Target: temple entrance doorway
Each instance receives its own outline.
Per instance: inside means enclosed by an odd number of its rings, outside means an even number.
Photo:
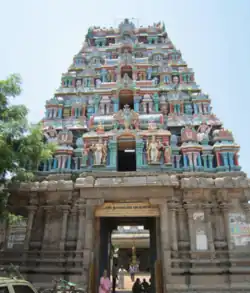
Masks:
[[[119,137],[117,140],[117,171],[126,172],[132,171],[136,171],[136,144],[135,137],[129,133]]]
[[[152,292],[156,292],[156,281],[160,276],[155,276],[156,267],[160,256],[159,249],[159,220],[158,209],[153,207],[148,207],[146,203],[128,203],[110,203],[104,204],[104,208],[100,208],[96,212],[99,230],[99,241],[97,241],[99,249],[96,255],[96,274],[98,281],[106,268],[111,280],[114,268],[123,273],[118,273],[116,292],[122,291],[131,292],[134,281],[139,277],[142,282],[144,278],[149,283],[151,282]],[[143,216],[138,209],[143,210],[143,204],[148,216]],[[135,273],[133,280],[130,274],[132,266]],[[134,216],[137,212],[138,216]],[[129,208],[131,211],[129,214]]]
[[[134,108],[134,102],[133,97],[134,95],[132,91],[130,90],[121,90],[119,94],[119,110],[123,110],[124,108],[124,106],[128,105],[131,110],[135,109]]]

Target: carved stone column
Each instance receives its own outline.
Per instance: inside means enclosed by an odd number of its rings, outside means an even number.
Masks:
[[[204,205],[205,221],[206,225],[207,235],[209,249],[212,253],[215,249],[214,247],[213,234],[211,220],[211,212],[212,204],[207,203]]]
[[[85,206],[81,205],[78,208],[78,226],[77,243],[77,251],[81,251],[83,248],[84,241],[85,237],[85,233],[84,229],[85,223]]]
[[[223,211],[224,223],[226,240],[227,240],[228,249],[229,251],[233,249],[233,243],[231,237],[231,233],[229,225],[229,210],[231,206],[231,204],[227,202],[223,202],[225,203],[220,204],[221,208]]]
[[[185,231],[185,227],[184,223],[185,219],[185,210],[181,205],[178,209],[178,216],[179,232],[180,232],[179,236],[179,240],[181,241],[185,241],[186,239],[186,233],[183,231]]]
[[[215,238],[218,242],[218,240],[223,240],[224,238],[224,230],[222,218],[221,209],[219,207],[215,207],[212,209],[214,216],[215,214]]]
[[[160,237],[161,241],[162,257],[162,265],[163,275],[165,282],[164,290],[165,289],[166,289],[167,284],[171,283],[170,282],[171,274],[171,254],[169,236],[170,235],[169,230],[169,225],[168,227],[169,222],[168,211],[168,207],[167,200],[165,199],[150,199],[150,203],[159,206],[160,214]]]
[[[28,250],[29,248],[30,239],[31,235],[32,229],[33,224],[34,216],[37,210],[37,206],[28,206],[27,208],[29,212],[28,215],[27,227],[25,239],[24,244],[24,250]]]
[[[171,246],[173,251],[178,251],[178,247],[177,232],[176,212],[177,207],[178,207],[178,203],[172,201],[167,203],[169,207],[171,212],[171,237],[172,241]]]
[[[60,207],[63,213],[62,220],[61,230],[60,243],[60,250],[64,250],[65,248],[65,244],[67,229],[68,218],[69,210],[69,206],[67,205],[64,205],[60,206]]]
[[[188,218],[189,237],[190,247],[191,252],[192,252],[196,250],[196,242],[195,244],[196,238],[195,231],[193,227],[194,227],[194,223],[193,214],[196,206],[194,205],[196,204],[187,203],[189,204],[185,204],[184,206],[187,212]]]
[[[160,206],[160,225],[161,239],[161,243],[163,254],[163,275],[165,279],[165,283],[168,284],[170,283],[171,271],[170,273],[171,263],[171,256],[169,238],[169,228],[168,224],[169,222],[167,201],[163,201],[161,205]]]
[[[84,247],[84,254],[83,258],[85,270],[82,277],[83,277],[83,283],[85,280],[85,284],[89,283],[88,282],[87,279],[89,275],[89,271],[88,271],[91,267],[91,265],[94,265],[94,243],[95,221],[94,223],[95,218],[94,216],[95,208],[103,203],[103,199],[87,199],[86,202],[86,212],[85,225],[85,229],[84,234],[85,232]]]
[[[46,249],[47,245],[48,245],[49,233],[49,222],[52,209],[52,207],[50,206],[45,206],[43,207],[44,209],[45,216],[44,225],[44,229],[42,245],[42,249]]]

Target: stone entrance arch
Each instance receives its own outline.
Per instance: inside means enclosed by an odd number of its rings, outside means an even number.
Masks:
[[[147,253],[151,256],[149,258],[150,268],[149,266],[152,283],[153,292],[158,292],[159,284],[158,278],[161,278],[162,270],[157,268],[161,255],[159,244],[158,236],[160,232],[159,228],[160,214],[160,209],[158,204],[152,203],[148,200],[126,201],[114,201],[106,202],[95,208],[96,235],[95,254],[95,279],[99,280],[104,269],[107,269],[111,275],[112,265],[114,260],[111,256],[112,254],[110,250],[111,244],[111,239],[112,231],[117,230],[117,226],[142,226],[149,231],[149,247],[144,249],[148,249]],[[131,245],[131,250],[134,244],[133,238],[130,244],[127,240],[127,245]],[[137,254],[138,260],[140,263],[140,256]],[[119,257],[123,257],[122,253]],[[96,290],[98,285],[96,284]]]

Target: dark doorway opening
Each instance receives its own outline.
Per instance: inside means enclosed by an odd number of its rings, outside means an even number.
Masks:
[[[134,137],[132,136],[122,136],[118,138],[117,147],[117,171],[123,172],[127,172],[136,171],[136,142]]]
[[[123,110],[124,108],[124,106],[128,105],[131,110],[135,109],[134,108],[134,104],[133,93],[134,92],[126,90],[122,90],[119,95],[119,110]]]
[[[135,265],[137,268],[135,275],[135,279],[137,278],[151,280],[152,292],[155,292],[156,285],[155,278],[155,267],[160,255],[157,255],[157,217],[100,217],[100,246],[98,263],[99,265],[99,281],[105,268],[108,272],[111,279],[112,275],[113,264],[118,269],[122,267],[128,272],[125,275],[125,282],[129,288],[122,288],[130,292],[133,283],[129,271],[130,265]],[[136,228],[140,230],[139,227],[143,227],[140,232],[132,233],[125,229],[123,231],[119,230],[119,227]]]
[[[117,163],[118,163],[117,169],[118,167],[118,171],[124,172],[129,171],[136,171],[136,156],[135,152],[126,152],[126,150],[118,150],[117,159],[118,159]]]

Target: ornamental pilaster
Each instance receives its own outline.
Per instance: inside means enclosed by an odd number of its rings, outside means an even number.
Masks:
[[[50,232],[49,234],[49,222],[52,211],[53,206],[43,206],[44,212],[44,231],[43,235],[42,248],[45,249],[48,244],[49,236]]]
[[[196,237],[195,232],[194,234],[195,230],[192,228],[194,227],[194,223],[193,214],[196,208],[196,205],[191,203],[186,203],[188,204],[184,204],[184,208],[185,208],[187,213],[188,219],[189,236],[190,248],[191,251],[195,251],[196,249],[195,241]]]
[[[31,236],[32,228],[35,214],[37,210],[37,206],[29,206],[27,207],[28,211],[28,215],[27,228],[25,238],[24,245],[24,249],[27,250],[29,249],[29,245]]]
[[[225,236],[224,229],[224,222],[223,218],[222,211],[219,206],[216,206],[212,208],[212,211],[215,217],[215,239],[218,241],[224,240]]]
[[[186,217],[186,213],[185,209],[181,206],[180,206],[177,211],[178,212],[178,216],[179,230],[180,231],[179,235],[180,241],[184,241],[187,240],[186,233],[183,231],[186,231],[185,226]]]
[[[173,201],[169,201],[168,204],[170,210],[171,218],[171,226],[172,244],[171,244],[173,252],[174,251],[178,251],[178,244],[177,233],[177,229],[176,212],[179,205],[177,202]]]
[[[232,206],[231,204],[227,202],[224,202],[220,204],[220,208],[221,208],[223,212],[224,226],[225,234],[227,242],[228,248],[228,250],[232,250],[233,248],[233,242],[231,238],[231,233],[229,223],[229,213],[230,209]]]
[[[207,234],[208,243],[209,249],[212,253],[215,250],[214,245],[213,234],[212,225],[211,220],[212,222],[211,216],[211,212],[213,205],[210,203],[205,203],[203,206],[204,209],[205,219]]]
[[[58,207],[62,212],[62,222],[61,227],[60,244],[60,250],[64,250],[65,248],[65,244],[67,229],[68,218],[69,210],[69,205],[62,205]]]
[[[86,236],[85,235],[84,227],[85,225],[85,206],[83,205],[79,205],[78,208],[78,226],[77,243],[77,251],[79,251],[83,249],[84,240]]]
[[[162,264],[163,274],[165,282],[165,284],[169,284],[170,283],[171,271],[171,256],[170,245],[169,234],[170,236],[169,229],[169,224],[168,207],[167,200],[165,199],[150,199],[149,202],[153,205],[158,205],[160,214],[160,235],[162,254]]]
[[[85,232],[84,247],[84,262],[86,266],[86,267],[90,267],[91,263],[93,263],[94,259],[93,250],[94,252],[94,237],[95,227],[94,216],[95,208],[100,205],[104,203],[103,199],[87,199],[86,202],[86,214],[85,225],[85,229],[84,234]]]

